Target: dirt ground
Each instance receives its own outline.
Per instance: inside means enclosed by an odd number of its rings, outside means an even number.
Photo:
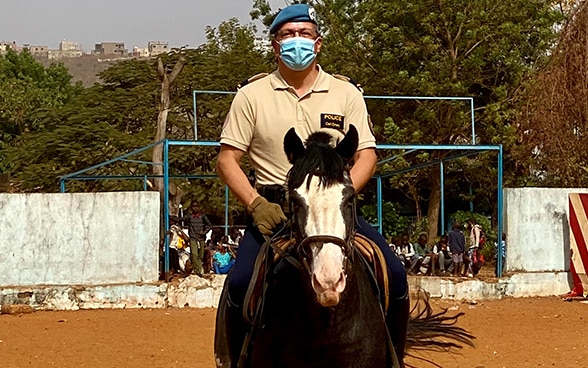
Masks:
[[[0,364],[3,368],[10,367],[179,367],[214,368],[213,345],[215,309],[185,309],[61,311],[14,315],[0,315]],[[588,327],[588,305],[577,301],[567,302],[555,298],[508,299],[497,301],[485,301],[474,304],[450,301],[432,300],[434,307],[466,312],[458,324],[477,336],[475,348],[467,347],[453,353],[434,353],[412,352],[416,357],[409,357],[406,362],[415,367],[433,367],[419,358],[431,359],[443,367],[475,368],[506,367],[520,368],[533,367],[585,367],[588,361],[587,335]]]

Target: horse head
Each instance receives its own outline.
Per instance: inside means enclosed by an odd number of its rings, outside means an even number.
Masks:
[[[320,304],[324,306],[336,306],[346,285],[346,272],[349,265],[348,258],[351,254],[351,246],[355,215],[355,191],[349,175],[348,165],[358,148],[358,132],[352,124],[345,137],[333,147],[331,143],[334,137],[324,132],[316,132],[310,135],[304,144],[293,128],[289,130],[284,139],[284,150],[292,167],[288,174],[287,185],[292,215],[296,226],[298,241],[298,249],[309,272],[313,289]]]

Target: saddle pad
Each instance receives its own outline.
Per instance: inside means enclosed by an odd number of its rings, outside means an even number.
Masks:
[[[354,245],[360,253],[366,260],[370,266],[376,279],[376,282],[382,294],[382,299],[383,309],[387,314],[389,303],[389,281],[386,261],[381,250],[379,248],[372,240],[360,234],[355,234],[354,241]]]

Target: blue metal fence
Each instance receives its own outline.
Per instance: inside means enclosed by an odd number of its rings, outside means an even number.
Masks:
[[[445,162],[467,156],[489,151],[494,151],[498,153],[497,173],[497,188],[498,234],[502,234],[503,224],[503,199],[502,195],[503,177],[503,152],[502,145],[475,145],[475,127],[473,97],[434,97],[412,96],[365,96],[365,99],[388,100],[445,100],[464,101],[468,104],[470,115],[472,136],[470,145],[413,145],[391,144],[378,144],[376,149],[383,150],[403,151],[399,155],[383,160],[378,165],[408,153],[423,151],[457,151],[457,153],[441,160],[435,160],[411,167],[374,176],[377,184],[377,206],[378,220],[377,227],[382,233],[382,179],[391,176],[436,165],[440,167],[441,195],[441,223],[445,224],[444,173]],[[162,177],[157,175],[117,176],[85,175],[90,171],[119,161],[138,162],[128,158],[153,147],[159,144],[163,144],[163,160],[164,204],[169,202],[169,178],[214,178],[218,176],[209,174],[197,175],[169,175],[169,152],[170,146],[199,146],[218,147],[221,143],[214,141],[198,140],[197,115],[197,94],[213,94],[232,95],[236,92],[200,90],[194,90],[193,95],[194,121],[194,140],[173,140],[165,139],[151,144],[121,156],[64,176],[60,178],[60,192],[66,192],[66,182],[74,180],[136,179],[143,179],[143,189],[147,190],[147,182],[148,178]],[[229,215],[228,211],[229,193],[228,187],[225,186],[225,233],[228,233],[228,226]],[[169,248],[169,238],[165,236],[165,272],[169,272],[169,258],[167,257]],[[165,231],[169,231],[169,206],[163,206]],[[497,274],[502,275],[502,254],[497,255]],[[141,161],[140,163],[149,164],[154,163]]]

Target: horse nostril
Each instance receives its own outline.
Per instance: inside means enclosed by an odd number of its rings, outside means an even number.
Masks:
[[[335,291],[340,293],[341,291],[342,293],[345,288],[346,284],[346,280],[345,275],[342,271],[338,280],[335,285]]]
[[[316,276],[316,274],[313,274],[312,277],[312,286],[314,290],[318,292],[322,292],[325,290],[319,281]]]

